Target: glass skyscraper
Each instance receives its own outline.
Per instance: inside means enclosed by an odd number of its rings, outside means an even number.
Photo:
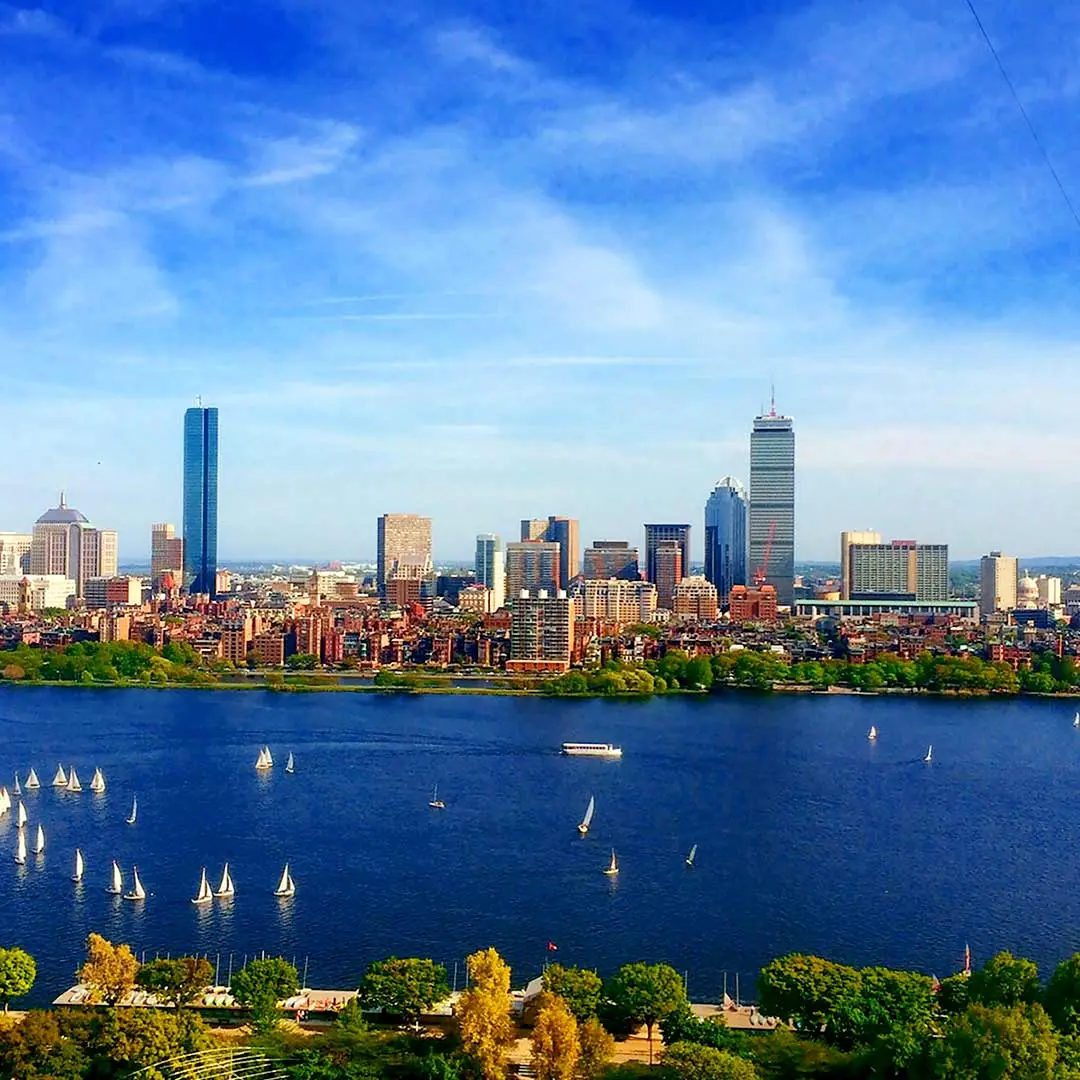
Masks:
[[[775,586],[778,605],[791,605],[793,598],[794,574],[795,502],[795,438],[792,418],[777,415],[774,408],[769,413],[755,418],[750,443],[749,568],[751,576],[766,568],[766,583]],[[769,550],[768,566],[764,567],[767,546]]]
[[[713,490],[705,505],[705,576],[716,588],[721,606],[725,605],[732,586],[747,584],[747,515],[748,501],[745,489],[736,479],[729,476],[722,479]]]
[[[186,410],[184,424],[183,508],[183,572],[184,586],[189,593],[215,596],[217,567],[218,421],[218,408],[195,407]]]

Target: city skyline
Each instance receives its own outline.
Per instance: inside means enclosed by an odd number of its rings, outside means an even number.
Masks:
[[[641,521],[693,521],[696,562],[701,560],[700,502],[721,475],[748,481],[746,419],[762,409],[775,379],[778,408],[799,422],[799,559],[831,558],[838,525],[871,525],[886,535],[942,535],[959,558],[990,549],[1068,555],[1080,527],[1075,471],[1080,445],[1068,408],[1038,408],[1080,394],[1080,316],[1072,302],[1080,237],[967,11],[925,2],[873,10],[853,0],[718,10],[684,4],[515,13],[464,7],[452,13],[422,0],[412,19],[335,0],[288,6],[268,0],[242,29],[213,4],[43,3],[0,8],[5,116],[0,138],[0,341],[5,357],[5,425],[12,444],[35,448],[5,482],[6,528],[27,528],[59,489],[120,533],[125,558],[143,552],[149,523],[179,519],[179,468],[172,447],[176,411],[203,392],[231,418],[221,435],[221,558],[371,556],[370,522],[390,506],[433,517],[440,556],[466,558],[478,530],[514,536],[514,522],[549,508],[580,519],[584,536],[641,539]],[[980,10],[1074,203],[1080,169],[1069,50],[1077,14],[1058,0],[1027,21],[1001,0]]]

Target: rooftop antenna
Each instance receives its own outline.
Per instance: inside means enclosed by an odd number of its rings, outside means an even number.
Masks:
[[[775,404],[775,383],[770,383],[770,417],[776,417]]]
[[[197,407],[202,408],[202,400],[201,395],[196,395],[196,403]]]

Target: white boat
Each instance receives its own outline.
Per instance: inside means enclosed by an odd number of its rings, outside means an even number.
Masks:
[[[867,739],[872,742],[877,740],[878,736],[878,732],[875,726],[872,725],[867,735]]]
[[[1080,710],[1074,715],[1073,728],[1080,728]]]
[[[199,887],[196,896],[192,898],[192,903],[198,905],[212,902],[213,894],[207,879],[205,866],[201,873],[201,877]]]
[[[15,862],[21,865],[26,863],[27,859],[27,848],[26,844],[25,833],[21,831],[18,833],[17,848],[14,858]]]
[[[588,756],[610,758],[620,758],[622,754],[622,749],[611,744],[573,743],[562,743],[561,753],[570,756]]]
[[[693,844],[685,861],[688,867],[692,867],[696,858],[697,844]]]
[[[588,833],[594,813],[595,807],[595,800],[594,795],[590,797],[584,817],[577,827],[579,834],[584,837]]]
[[[133,795],[133,801],[130,815],[126,818],[126,823],[133,824],[136,822],[138,809],[137,802],[137,797]]]
[[[40,788],[40,781],[35,770],[32,766],[30,769],[24,787],[29,790],[32,790]]]
[[[20,783],[19,774],[15,773],[13,789],[13,794],[17,796],[21,796],[22,790]]]
[[[933,749],[932,744],[928,748],[927,752],[923,760],[925,764],[926,763],[932,763],[933,757]]]
[[[59,765],[52,781],[52,787],[65,787],[68,782],[65,772],[62,765]]]
[[[35,854],[40,855],[44,853],[45,847],[45,836],[43,826],[39,823],[37,830],[34,849]]]
[[[81,883],[84,872],[84,862],[81,850],[77,848],[75,855],[74,874],[73,872],[72,880],[77,883]]]
[[[82,787],[73,765],[69,770],[67,782],[65,790],[72,792],[82,792]]]
[[[6,787],[0,786],[0,817],[11,809],[11,801],[10,796],[7,791]]]
[[[272,756],[268,747],[264,746],[260,751],[255,766],[256,770],[270,770],[273,766],[273,761]]]
[[[132,890],[128,893],[124,894],[124,899],[132,901],[141,901],[146,899],[146,892],[139,877],[137,867],[133,867],[133,881]]]
[[[292,775],[295,771],[294,757],[291,750],[288,755],[285,767],[285,772]]]
[[[100,768],[96,768],[89,786],[91,791],[97,794],[105,793],[106,787],[106,783]]]
[[[111,882],[106,891],[111,894],[116,895],[121,895],[123,891],[123,879],[121,870],[116,860],[112,860]]]
[[[445,804],[438,796],[438,787],[435,783],[433,790],[432,798],[429,802],[429,807],[436,809],[445,809]]]
[[[228,862],[224,866],[222,877],[217,890],[214,895],[219,898],[225,899],[229,899],[234,896],[235,890],[233,882],[230,875]]]
[[[294,896],[295,892],[295,882],[291,876],[288,863],[286,863],[277,887],[274,892],[274,895],[281,898],[286,898]]]
[[[17,828],[23,829],[27,823],[28,817],[24,804],[20,800],[18,807],[16,818],[17,822]]]
[[[603,874],[610,876],[614,876],[619,873],[619,869],[617,857],[613,848],[612,850],[610,864],[604,869]]]

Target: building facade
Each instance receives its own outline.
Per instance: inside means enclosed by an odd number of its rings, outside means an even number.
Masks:
[[[771,409],[769,414],[754,418],[750,442],[750,498],[748,518],[749,548],[749,570],[751,578],[764,571],[764,581],[775,586],[777,603],[788,607],[793,601],[795,533],[795,437],[792,418],[778,415]]]
[[[841,587],[840,592],[842,601],[851,599],[850,547],[855,544],[880,545],[882,541],[881,533],[871,530],[848,530],[840,533]]]
[[[719,596],[726,599],[734,584],[747,584],[747,528],[748,498],[745,489],[737,480],[729,476],[723,478],[712,491],[705,505],[705,577],[714,587]]]
[[[76,585],[73,579],[60,575],[21,575],[17,576],[0,576],[0,606],[14,610],[39,611],[50,608],[63,609],[71,607],[75,601]]]
[[[626,541],[615,541],[595,540],[591,546],[585,549],[584,560],[584,576],[586,580],[608,580],[613,578],[632,581],[641,580],[638,549],[632,546]]]
[[[730,621],[734,624],[749,622],[771,623],[776,621],[778,609],[777,593],[773,585],[767,584],[760,586],[734,586],[729,595],[728,604]]]
[[[992,551],[980,559],[980,578],[979,609],[981,615],[987,616],[999,611],[1012,611],[1017,607],[1018,557],[1004,555],[999,551]]]
[[[674,588],[672,610],[676,616],[709,621],[717,620],[719,613],[719,601],[717,589],[706,577],[694,575],[683,578]]]
[[[521,519],[520,541],[538,540],[560,544],[560,587],[566,587],[569,583],[580,571],[579,521],[573,518],[552,515],[546,519]]]
[[[886,600],[890,599],[927,602],[944,602],[949,597],[948,564],[948,546],[944,544],[920,544],[913,540],[894,540],[887,544],[853,544],[849,546],[851,588],[848,600]]]
[[[396,514],[386,513],[377,520],[377,583],[381,597],[385,598],[387,582],[395,566],[400,565],[426,566],[430,569],[432,562],[432,523],[430,518],[412,514]]]
[[[170,571],[176,576],[183,576],[183,539],[176,536],[174,524],[168,523],[156,523],[151,526],[151,583],[153,588],[158,588],[165,572]]]
[[[32,536],[30,558],[30,572],[36,576],[57,576],[74,580],[76,584],[76,597],[83,597],[85,584],[90,578],[111,577],[117,575],[117,535],[115,531],[95,529],[81,512],[67,506],[62,493],[59,505],[43,514],[35,524]]]
[[[476,581],[491,592],[490,602],[495,606],[490,610],[497,610],[505,603],[505,552],[501,538],[496,533],[478,534],[476,540],[475,567]]]
[[[183,559],[183,586],[188,593],[216,596],[218,502],[218,408],[193,407],[185,411],[184,428],[182,553]]]
[[[506,548],[506,565],[505,584],[507,598],[517,598],[522,591],[544,590],[551,594],[560,590],[562,583],[560,573],[560,545],[556,542],[536,540],[507,543]]]
[[[684,546],[678,540],[665,540],[658,543],[653,554],[658,607],[668,611],[672,610],[675,589],[685,575]]]
[[[564,673],[570,667],[574,638],[575,602],[567,597],[564,591],[550,593],[546,590],[531,592],[524,590],[511,600],[511,628],[510,659],[507,665],[507,671]]]
[[[640,580],[629,580],[613,577],[605,580],[587,579],[583,583],[581,597],[582,618],[623,625],[651,621],[657,609],[657,589],[653,583]]]
[[[33,538],[30,534],[0,533],[0,577],[28,574],[31,570],[31,555]]]
[[[681,551],[681,573],[687,573],[690,563],[690,542],[691,526],[687,524],[645,524],[646,543],[645,548],[645,578],[657,584],[657,551],[660,544],[666,542],[677,542]]]

